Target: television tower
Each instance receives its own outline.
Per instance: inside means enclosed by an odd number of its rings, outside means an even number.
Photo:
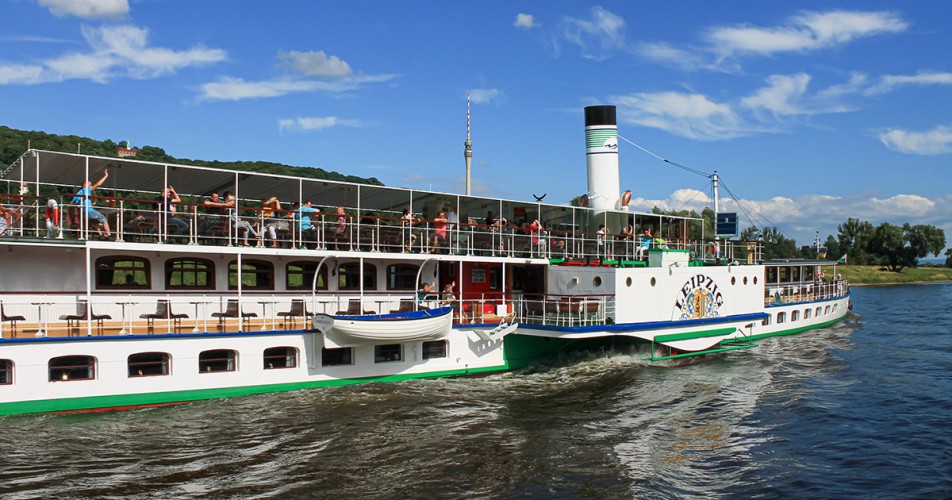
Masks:
[[[471,196],[471,175],[472,147],[472,143],[470,135],[470,95],[468,92],[467,97],[467,129],[466,140],[464,144],[464,155],[466,167],[465,192],[467,196]]]

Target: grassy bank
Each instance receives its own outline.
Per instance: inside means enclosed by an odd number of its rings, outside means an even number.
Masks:
[[[880,266],[848,266],[840,265],[835,268],[852,285],[873,285],[896,284],[923,282],[952,281],[952,268],[942,267],[930,267],[906,268],[898,273],[880,270]],[[823,269],[828,279],[832,274],[832,267]]]

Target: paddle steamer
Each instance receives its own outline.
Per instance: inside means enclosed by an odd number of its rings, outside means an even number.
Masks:
[[[721,239],[705,233],[701,219],[628,211],[628,193],[619,194],[617,125],[611,105],[585,108],[589,190],[585,207],[500,199],[57,152],[29,150],[0,175],[0,196],[9,216],[0,240],[0,414],[102,410],[172,404],[202,399],[366,382],[483,374],[517,369],[572,349],[641,344],[646,358],[654,361],[752,347],[758,339],[827,326],[846,316],[851,296],[846,282],[821,279],[819,261],[764,262],[759,243]],[[440,293],[419,292],[424,282]],[[651,239],[630,233],[650,229]],[[233,194],[209,201],[209,193]]]

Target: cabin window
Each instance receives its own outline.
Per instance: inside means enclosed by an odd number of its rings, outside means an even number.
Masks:
[[[632,279],[631,277],[627,277],[626,280],[626,285],[627,287],[631,287],[632,285]]]
[[[170,374],[170,356],[168,353],[156,352],[135,353],[128,357],[128,377],[166,376]]]
[[[286,289],[291,290],[311,290],[313,286],[314,276],[318,263],[307,261],[295,261],[289,263],[286,267]],[[327,290],[327,266],[322,266],[317,279],[316,290]]]
[[[387,266],[387,290],[415,290],[416,286],[416,280],[419,270],[419,266],[408,264],[395,264]]]
[[[447,358],[447,340],[439,340],[437,341],[433,341],[423,342],[422,349],[422,358],[425,360],[439,358]]]
[[[199,369],[200,373],[226,372],[236,371],[237,352],[233,350],[221,349],[216,350],[210,350],[201,352],[199,356]]]
[[[824,314],[829,314],[830,312],[830,306],[826,306],[824,310]]]
[[[731,286],[736,285],[736,277],[731,277]]]
[[[769,315],[764,318],[763,317],[762,324],[763,326],[767,326],[770,325],[771,321],[771,316]]]
[[[743,284],[746,285],[748,284],[748,278],[749,277],[745,276],[743,278]]]
[[[838,304],[834,304],[833,307],[833,312],[837,312],[836,311],[838,308]]]
[[[811,317],[812,311],[813,310],[807,309],[805,310],[803,315],[804,319],[808,319]]]
[[[815,277],[815,268],[811,266],[812,267],[807,267],[803,268],[803,281],[809,282],[810,281],[814,281]]]
[[[274,269],[271,263],[263,261],[247,259],[242,261],[241,277],[242,283],[242,288],[248,290],[274,290]],[[238,288],[238,284],[237,261],[232,261],[229,265],[229,289],[233,290]]]
[[[402,344],[387,344],[385,345],[376,345],[374,351],[375,359],[375,363],[402,361]]]
[[[781,312],[777,314],[777,323],[780,324],[785,322],[786,314],[785,312]]]
[[[787,283],[791,282],[791,271],[790,267],[779,267],[779,279],[781,283]]]
[[[64,381],[89,380],[95,379],[96,373],[96,358],[92,356],[78,355],[76,356],[62,356],[51,359],[48,364],[49,372],[49,381],[53,382]]]
[[[165,264],[165,284],[167,289],[185,289],[208,290],[215,289],[215,266],[213,262],[205,259],[189,258],[168,259]]]
[[[341,290],[356,290],[360,289],[360,268],[359,263],[352,262],[339,265],[336,270],[337,272],[338,288]],[[363,290],[377,290],[376,266],[371,264],[365,263],[363,267]]]
[[[757,276],[754,276],[753,279],[753,284],[757,286],[758,280]]]
[[[122,256],[107,256],[98,258],[95,263],[95,277],[97,289],[150,289],[150,262],[142,257]]]
[[[795,282],[799,282],[801,277],[801,268],[799,267],[794,267],[791,269],[792,275],[792,281]]]
[[[0,385],[9,385],[13,383],[13,361],[6,359],[0,359]]]
[[[766,275],[767,283],[779,283],[777,268],[773,267],[768,267],[766,270]]]
[[[822,311],[821,307],[817,307],[815,311],[815,316],[819,317],[821,315]]]
[[[797,310],[791,312],[791,322],[794,322],[799,320],[799,311]]]
[[[265,350],[263,356],[263,369],[295,368],[297,365],[297,349],[293,347],[273,347]]]
[[[347,347],[345,348],[323,348],[321,353],[322,361],[322,366],[330,366],[353,365],[353,348]]]

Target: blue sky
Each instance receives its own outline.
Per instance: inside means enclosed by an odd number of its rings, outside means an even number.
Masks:
[[[377,177],[388,185],[463,192],[467,92],[472,95],[473,193],[521,200],[548,192],[547,202],[563,203],[586,191],[583,106],[595,104],[618,105],[622,189],[633,190],[633,208],[702,209],[710,194],[706,179],[666,165],[630,144],[628,140],[676,163],[707,172],[715,170],[743,204],[802,244],[835,231],[850,216],[874,222],[933,224],[943,228],[952,241],[952,65],[946,51],[952,46],[952,2],[829,2],[697,1],[584,3],[567,1],[401,2],[94,0],[5,0],[0,35],[0,124],[10,127],[159,146],[176,157],[215,160],[264,160]]]

